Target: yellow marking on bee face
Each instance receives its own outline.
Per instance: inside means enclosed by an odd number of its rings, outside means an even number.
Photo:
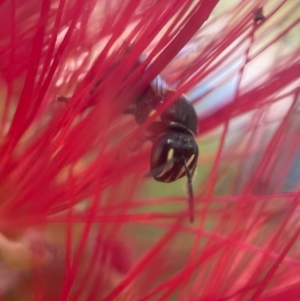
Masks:
[[[170,175],[166,180],[165,178],[164,182],[167,183],[171,182],[172,175]]]
[[[156,122],[161,122],[162,118],[161,120],[161,116],[157,116],[157,118],[153,121]],[[153,116],[156,112],[156,110],[152,110],[149,114],[149,117]]]
[[[167,156],[167,161],[169,161],[173,159],[174,155],[174,150],[175,149],[171,148],[168,153]]]
[[[195,156],[196,155],[192,155],[188,161],[187,164],[188,167],[190,167],[190,165],[192,162]]]
[[[185,168],[183,167],[182,167],[176,177],[176,179],[178,179],[184,176],[186,172]]]
[[[171,170],[173,168],[174,164],[174,162],[170,161],[165,167],[156,177],[159,178],[163,176],[164,176],[164,174]]]
[[[179,171],[177,176],[176,179],[178,179],[185,175],[186,173],[185,167],[183,167],[185,166],[181,167],[180,171]],[[195,154],[194,156],[193,154],[187,162],[187,166],[188,166],[191,171],[193,167],[194,166],[190,166],[190,165],[194,159],[195,158]]]

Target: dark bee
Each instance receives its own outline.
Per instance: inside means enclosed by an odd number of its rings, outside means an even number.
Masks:
[[[142,142],[148,140],[153,142],[150,161],[150,173],[156,181],[168,183],[175,181],[185,176],[188,178],[187,185],[189,197],[189,213],[191,223],[194,219],[193,206],[193,199],[192,180],[196,167],[199,153],[198,146],[195,140],[198,130],[198,118],[194,108],[185,95],[181,95],[150,125],[143,137]],[[142,124],[152,115],[153,115],[166,98],[176,92],[169,88],[160,76],[157,76],[148,87],[137,99],[131,108],[126,111],[126,113],[132,113],[135,117],[137,124]],[[140,57],[140,62],[144,60],[144,57]]]
[[[190,221],[193,222],[194,218],[194,205],[192,184],[192,180],[197,164],[199,151],[198,146],[195,140],[198,130],[198,118],[194,108],[185,95],[181,95],[165,110],[149,126],[136,145],[132,147],[132,150],[136,150],[141,147],[145,141],[150,141],[153,143],[151,151],[150,166],[150,175],[157,181],[167,183],[175,181],[185,176],[187,177],[187,186],[189,198],[189,213]],[[143,124],[151,115],[155,114],[166,98],[176,91],[169,88],[161,76],[157,76],[150,84],[137,98],[130,107],[124,113],[129,114],[133,114],[138,125]],[[95,85],[90,94],[91,96],[103,80],[103,79],[100,79]],[[59,96],[57,99],[61,101],[69,101],[68,97]],[[142,63],[146,57],[143,54],[137,63]],[[86,107],[92,106],[89,102]],[[111,68],[116,69],[117,64]]]

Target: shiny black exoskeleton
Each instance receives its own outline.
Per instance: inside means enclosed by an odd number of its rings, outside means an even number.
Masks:
[[[150,173],[156,181],[169,183],[186,176],[188,180],[187,184],[189,196],[190,219],[192,223],[194,218],[193,211],[193,201],[192,178],[196,168],[198,157],[198,146],[195,140],[195,136],[198,131],[198,118],[194,108],[185,95],[181,95],[165,110],[152,122],[143,136],[142,142],[149,139],[153,143],[151,152],[150,169]],[[132,113],[135,117],[137,124],[142,124],[159,109],[159,106],[164,102],[167,97],[171,97],[175,92],[169,88],[159,75],[153,81],[146,90],[137,99],[127,113]]]

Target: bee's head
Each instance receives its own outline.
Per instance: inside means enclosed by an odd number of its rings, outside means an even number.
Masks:
[[[171,132],[166,132],[158,136],[153,142],[151,157],[151,172],[155,180],[162,182],[172,182],[187,175],[187,168],[192,176],[197,164],[198,154],[198,146],[194,138],[191,134],[181,132],[169,131]]]

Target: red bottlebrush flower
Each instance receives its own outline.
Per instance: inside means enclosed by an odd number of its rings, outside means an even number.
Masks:
[[[0,2],[0,12],[4,25],[0,30],[0,94],[2,98],[0,112],[0,295],[3,300],[191,300],[298,300],[299,224],[299,95],[300,45],[297,38],[299,29],[299,3],[285,0],[265,1],[254,0],[220,1],[215,0],[121,1],[14,0]],[[194,153],[179,172],[193,173],[189,164],[197,158],[198,170],[193,183],[194,195],[194,211],[186,210],[188,197],[182,187],[184,179],[170,183],[157,183],[148,175],[152,144],[147,143],[138,148],[150,128],[164,133],[178,132],[178,127],[160,127],[165,111],[186,93],[198,112],[199,130],[184,127],[180,129],[194,139],[195,133],[200,150],[199,159]],[[166,155],[168,161],[157,171],[170,172],[176,162],[174,146]],[[139,103],[149,108],[143,122],[136,122]],[[167,88],[157,85],[159,73],[165,79]],[[191,121],[192,115],[181,110],[187,121]],[[189,223],[188,214],[195,217],[194,224]],[[178,122],[174,113],[168,122]]]

